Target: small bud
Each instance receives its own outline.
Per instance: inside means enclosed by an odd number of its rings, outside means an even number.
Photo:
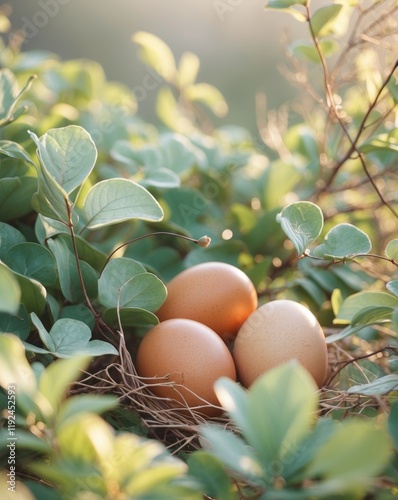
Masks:
[[[198,239],[197,244],[200,246],[205,248],[209,246],[211,242],[211,238],[209,236],[205,235]]]

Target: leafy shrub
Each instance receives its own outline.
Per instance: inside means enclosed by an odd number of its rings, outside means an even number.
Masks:
[[[398,341],[398,253],[395,172],[397,154],[396,1],[335,3],[311,11],[309,1],[269,0],[266,8],[284,11],[308,25],[309,40],[295,41],[287,46],[288,76],[304,88],[297,106],[266,112],[258,98],[259,138],[236,125],[212,126],[211,115],[224,116],[228,105],[214,86],[196,81],[200,63],[194,54],[185,53],[177,64],[167,44],[147,32],[136,33],[133,38],[158,84],[158,115],[163,124],[158,128],[139,119],[135,95],[122,85],[106,81],[102,68],[93,61],[60,61],[52,53],[21,52],[13,39],[0,41],[0,332],[0,378],[4,413],[2,465],[9,478],[3,497],[16,480],[22,498],[201,498],[204,494],[216,498],[364,498],[368,489],[380,499],[396,496],[398,433]],[[134,349],[147,328],[159,322],[155,313],[166,297],[165,282],[186,267],[211,259],[231,263],[247,273],[257,288],[260,302],[283,297],[303,302],[317,315],[327,335],[331,369],[325,387],[318,393],[302,368],[291,363],[265,375],[248,392],[223,379],[215,387],[227,415],[207,423],[197,416],[177,417],[148,395],[134,368]],[[12,460],[13,431],[18,445],[17,478]]]

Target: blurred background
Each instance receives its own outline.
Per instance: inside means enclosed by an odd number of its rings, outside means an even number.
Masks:
[[[296,90],[282,75],[280,69],[286,62],[285,53],[286,36],[292,39],[305,37],[306,27],[288,15],[264,10],[264,1],[238,0],[200,0],[185,2],[178,0],[147,0],[139,2],[132,0],[34,0],[26,1],[16,0],[7,2],[13,9],[11,20],[14,29],[25,29],[27,37],[22,50],[45,50],[54,52],[64,59],[86,58],[95,60],[102,65],[109,80],[123,82],[131,88],[140,86],[146,73],[146,69],[138,57],[138,48],[130,39],[136,31],[148,31],[163,39],[171,48],[177,60],[184,51],[192,51],[199,56],[202,65],[197,79],[214,85],[225,95],[230,110],[223,123],[239,125],[248,128],[252,133],[256,133],[255,96],[259,91],[266,95],[269,110],[275,108],[295,97]],[[155,121],[154,101],[156,94],[155,89],[139,102],[139,114],[148,121]]]

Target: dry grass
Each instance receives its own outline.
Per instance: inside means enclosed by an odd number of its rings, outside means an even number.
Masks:
[[[149,437],[160,440],[174,453],[181,451],[189,451],[200,448],[198,429],[201,424],[211,421],[232,429],[233,427],[226,414],[216,417],[205,417],[199,412],[200,408],[174,407],[169,399],[156,396],[149,389],[154,382],[139,376],[134,365],[132,357],[126,345],[124,335],[120,333],[119,357],[105,367],[94,369],[78,382],[73,392],[115,393],[120,399],[121,406],[139,414],[142,427],[146,429]],[[349,386],[371,380],[369,370],[361,365],[361,361],[374,357],[383,365],[389,349],[378,349],[377,353],[372,355],[364,352],[364,346],[347,350],[336,344],[328,346],[329,354],[329,374],[325,385],[320,391],[320,414],[342,419],[352,415],[369,415],[388,410],[387,398],[383,396],[363,396],[345,392]],[[171,385],[166,379],[156,379],[156,384]],[[175,390],[179,391],[178,385],[172,383]]]

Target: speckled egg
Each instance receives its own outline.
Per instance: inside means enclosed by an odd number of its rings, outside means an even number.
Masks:
[[[323,384],[326,376],[328,365],[327,346],[322,328],[313,313],[303,305],[291,300],[275,300],[261,306],[247,318],[237,334],[233,350],[233,356],[238,374],[238,378],[245,387],[249,387],[260,375],[274,367],[292,359],[297,359],[311,374],[320,388]]]
[[[250,314],[257,309],[258,302],[256,290],[252,282],[244,272],[232,265],[220,262],[206,262],[191,267],[183,271],[172,279],[167,285],[168,295],[162,307],[156,312],[160,321],[173,318],[185,318],[194,320],[204,324],[211,328],[227,343],[235,337],[240,327]]]
[[[204,415],[213,416],[220,413],[219,403],[213,388],[215,381],[222,376],[236,380],[236,371],[232,356],[228,348],[221,338],[210,328],[198,322],[188,319],[170,319],[158,324],[148,331],[140,343],[137,353],[136,365],[138,374],[142,377],[150,377],[146,381],[150,386],[151,391],[156,395],[163,398],[170,398],[169,404],[183,409],[187,406],[195,409]],[[160,380],[151,377],[163,377]]]

